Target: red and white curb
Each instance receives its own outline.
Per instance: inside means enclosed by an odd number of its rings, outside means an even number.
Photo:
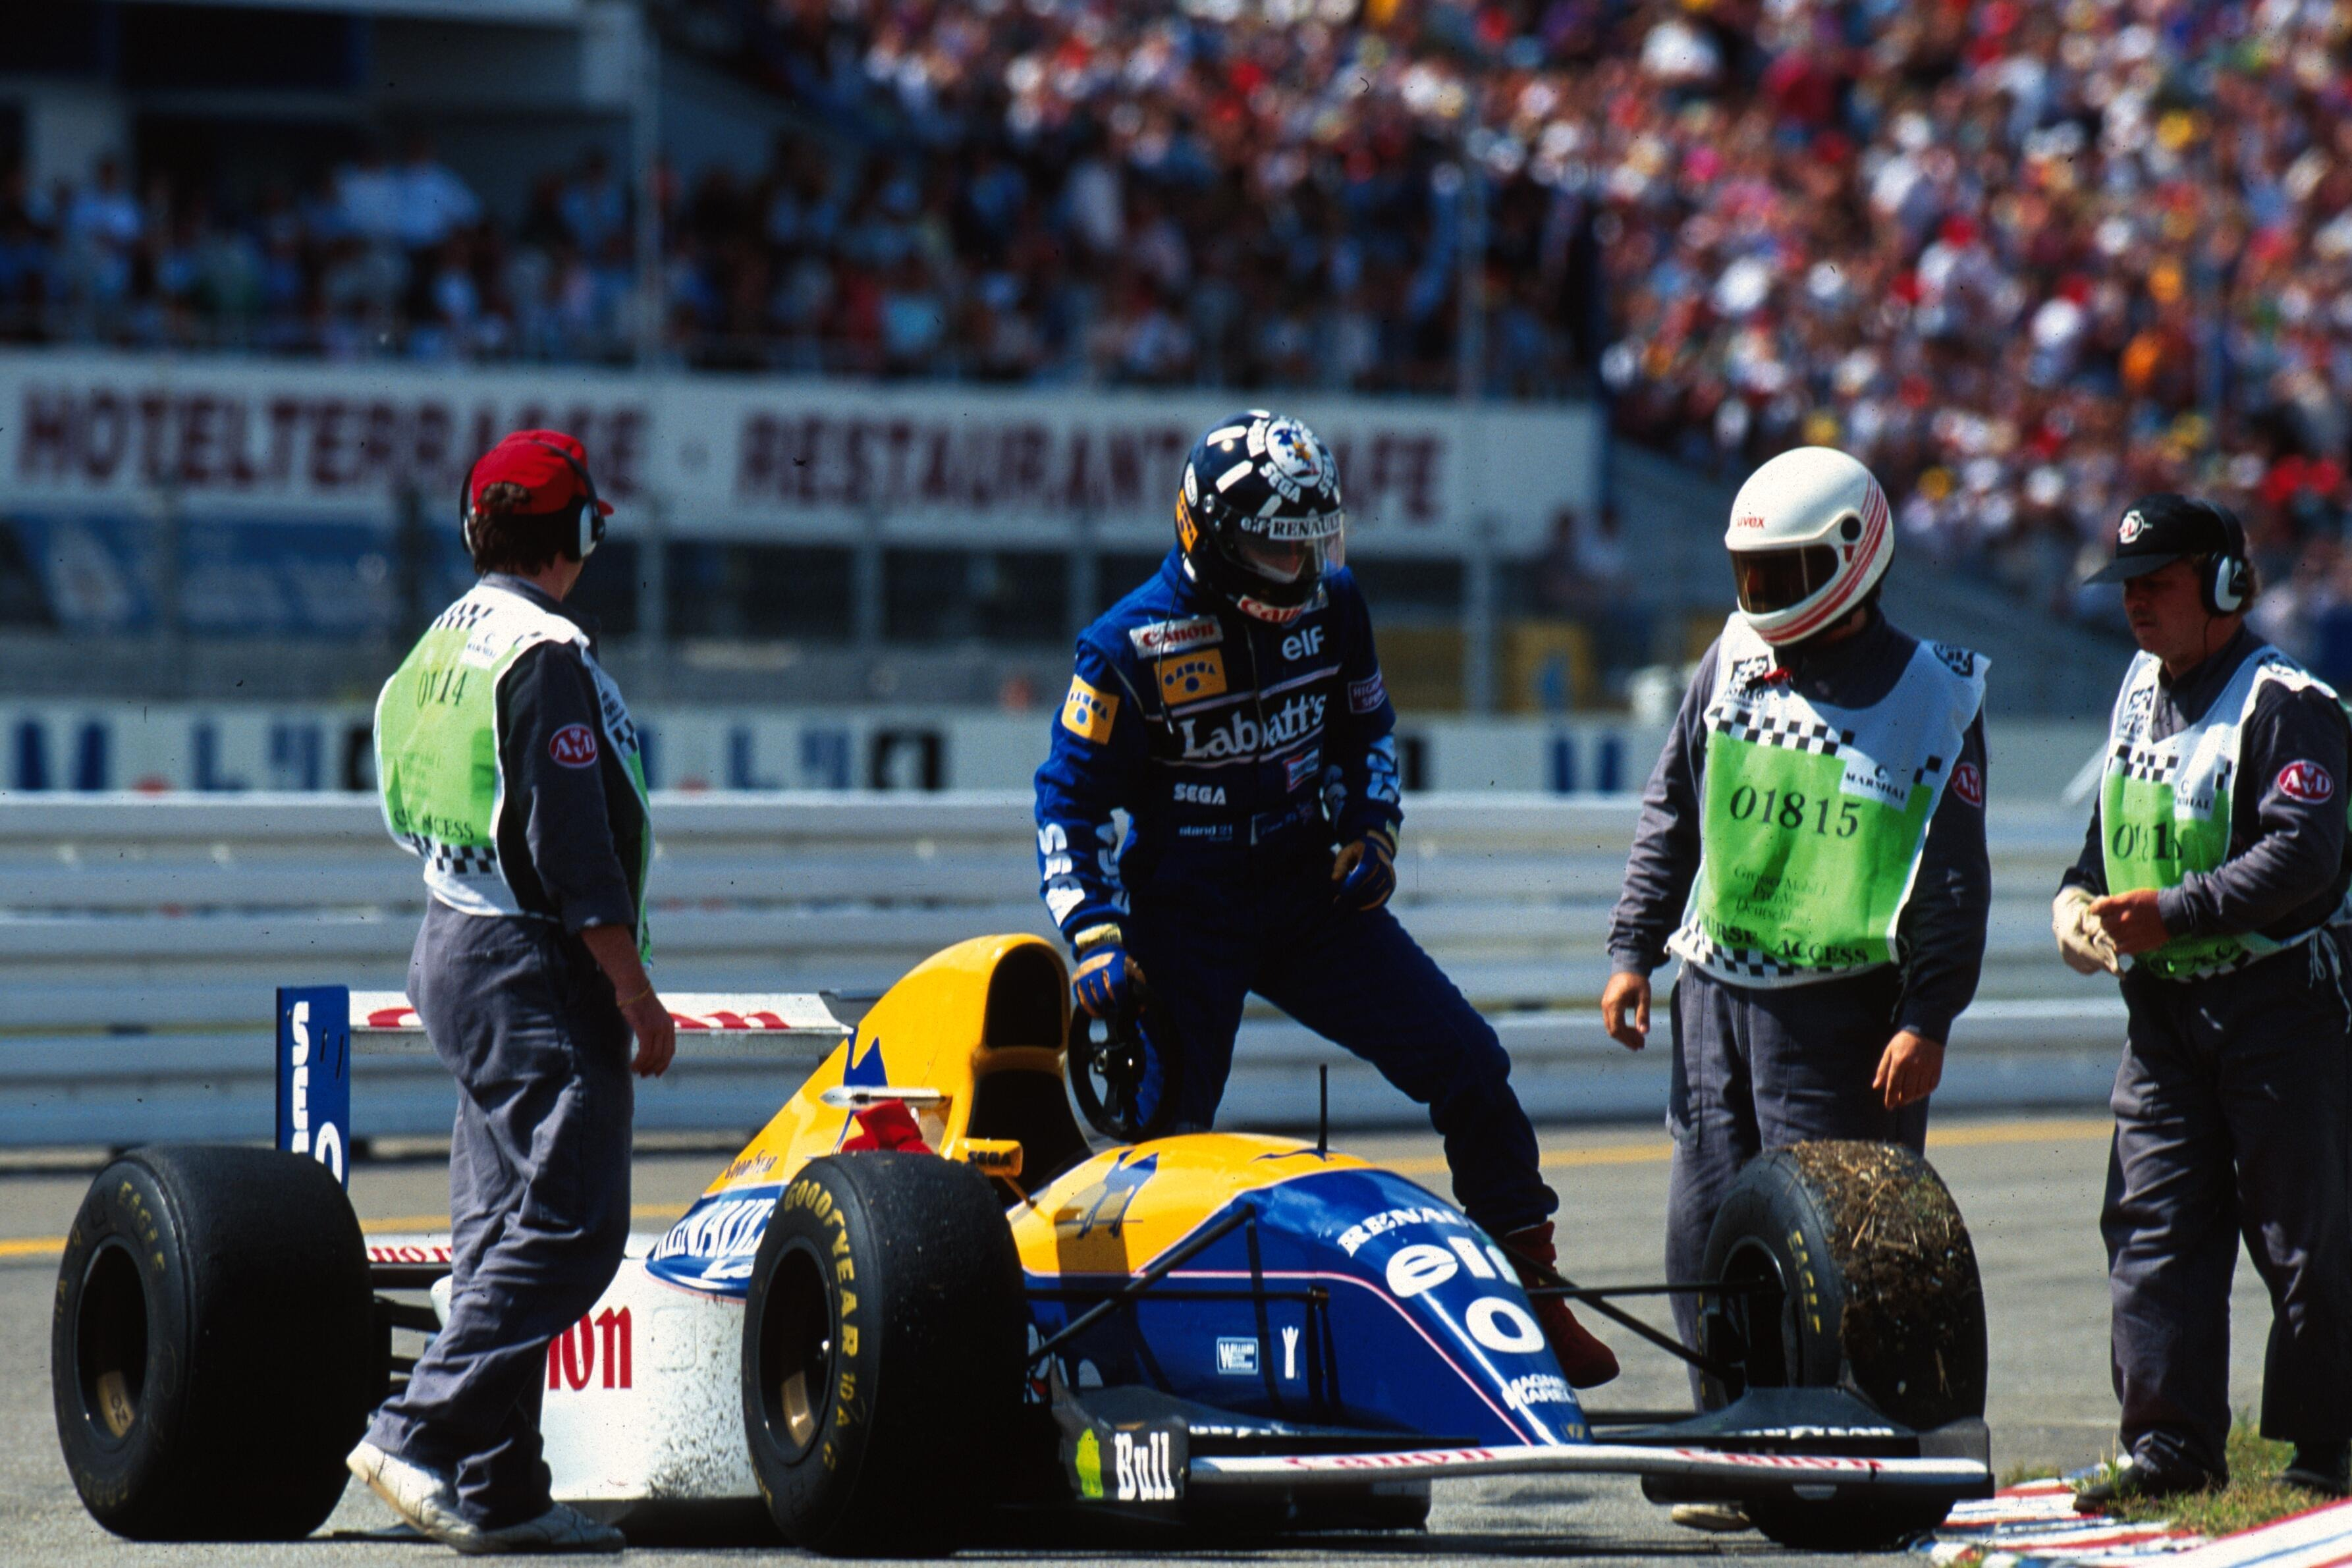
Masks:
[[[2158,1522],[2129,1523],[2105,1516],[2076,1514],[2071,1484],[2055,1479],[2003,1490],[1992,1499],[1958,1504],[1921,1553],[1938,1565],[1970,1558],[1989,1568],[2103,1568],[2163,1558],[2167,1568],[2352,1568],[2352,1501],[2332,1503],[2232,1535],[2210,1540]]]

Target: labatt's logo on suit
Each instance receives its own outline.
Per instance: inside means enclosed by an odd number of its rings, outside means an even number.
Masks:
[[[1194,718],[1178,721],[1183,742],[1183,758],[1192,760],[1213,760],[1248,757],[1305,738],[1321,731],[1328,697],[1316,694],[1304,694],[1295,696],[1261,724],[1248,714],[1235,714],[1223,724],[1201,736]]]

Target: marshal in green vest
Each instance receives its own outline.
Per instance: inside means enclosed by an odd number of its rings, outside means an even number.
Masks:
[[[1751,987],[1804,983],[1895,962],[1898,925],[1924,850],[1929,820],[1957,768],[1962,742],[1982,705],[1986,660],[1975,653],[1922,642],[1887,695],[1870,708],[1848,709],[1811,702],[1784,681],[1757,682],[1752,676],[1778,662],[1772,649],[1735,615],[1718,644],[1714,688],[1706,707],[1699,871],[1671,951],[1720,978]]]
[[[2108,894],[2179,886],[2189,873],[2210,873],[2229,857],[2234,787],[2240,779],[2242,734],[2263,690],[2273,684],[2336,694],[2267,643],[2245,658],[2199,721],[2159,741],[2148,739],[2148,721],[2158,692],[2162,662],[2144,652],[2135,656],[2112,716],[2100,807],[2104,874]],[[2235,968],[2305,939],[2307,932],[2282,942],[2254,931],[2199,936],[2179,936],[2128,961],[2165,979],[2188,979]]]
[[[504,681],[526,653],[545,643],[565,643],[578,649],[596,685],[604,742],[624,766],[630,797],[614,807],[635,831],[617,833],[635,908],[640,954],[651,956],[643,888],[654,850],[637,733],[616,685],[596,662],[583,633],[572,623],[502,588],[481,582],[437,617],[382,690],[375,710],[374,744],[382,809],[391,836],[423,859],[425,881],[434,895],[460,911],[481,915],[547,915],[524,908],[500,863],[499,831],[506,791],[499,748]]]

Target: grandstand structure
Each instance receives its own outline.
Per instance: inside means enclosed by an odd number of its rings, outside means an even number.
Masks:
[[[2087,716],[2113,672],[2112,607],[2072,586],[2118,505],[2139,489],[2192,487],[2239,507],[2273,582],[2263,630],[2322,668],[2352,664],[2352,579],[2336,567],[2352,351],[2352,147],[2337,147],[2347,38],[2324,5],[1979,1],[1940,7],[1606,0],[1011,0],[952,6],[833,0],[110,0],[37,10],[0,51],[0,698],[343,701],[370,692],[406,632],[462,576],[450,514],[463,450],[492,423],[580,420],[623,511],[585,590],[631,689],[657,703],[1024,707],[1051,700],[1071,633],[1160,553],[1178,442],[1232,404],[1280,399],[1334,434],[1355,515],[1354,549],[1407,712],[1545,716],[1626,706],[1720,624],[1720,498],[1749,464],[1800,440],[1843,444],[1874,465],[1897,500],[1911,618],[2030,678],[1998,683],[1997,712]]]

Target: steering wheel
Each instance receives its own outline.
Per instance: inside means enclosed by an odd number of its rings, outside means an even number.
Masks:
[[[1165,1134],[1174,1123],[1181,1091],[1181,1056],[1171,1018],[1139,984],[1134,1000],[1109,1019],[1077,1019],[1067,1054],[1072,1093],[1086,1122],[1100,1134],[1122,1143],[1141,1142]]]

